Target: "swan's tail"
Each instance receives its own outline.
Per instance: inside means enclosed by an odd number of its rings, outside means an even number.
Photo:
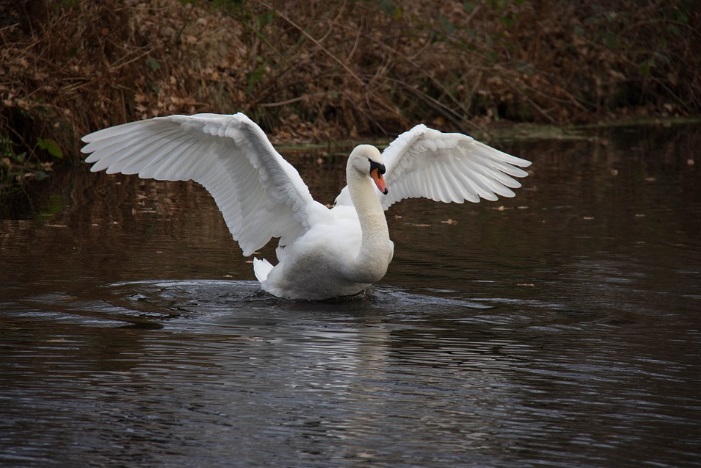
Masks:
[[[267,278],[269,274],[273,267],[268,261],[264,259],[260,260],[254,257],[253,262],[254,273],[259,282],[264,282]]]

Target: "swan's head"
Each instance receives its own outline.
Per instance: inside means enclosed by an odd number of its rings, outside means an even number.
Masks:
[[[359,145],[350,153],[348,165],[362,174],[370,177],[376,185],[379,190],[384,194],[388,194],[388,190],[383,175],[386,171],[385,165],[383,164],[381,152],[375,147],[371,145]]]

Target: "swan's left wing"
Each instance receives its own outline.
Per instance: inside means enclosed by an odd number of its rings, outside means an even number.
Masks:
[[[260,127],[242,114],[228,115],[199,114],[190,116],[176,115],[129,123],[105,129],[83,137],[87,144],[81,152],[92,153],[85,161],[93,164],[91,171],[105,170],[109,173],[137,174],[141,177],[162,180],[193,180],[204,186],[213,196],[232,235],[247,256],[266,244],[275,236],[287,241],[293,240],[309,227],[310,215],[321,206],[314,201],[297,171],[277,153]]]
[[[424,125],[419,125],[401,135],[384,150],[383,159],[386,167],[385,180],[390,193],[382,198],[382,205],[386,209],[402,199],[424,197],[436,201],[461,203],[466,200],[477,203],[482,198],[493,201],[497,200],[497,196],[512,197],[516,194],[511,190],[522,185],[513,177],[525,177],[529,173],[519,168],[530,166],[531,162],[507,154],[484,144],[467,135],[455,133],[444,133],[428,128]]]

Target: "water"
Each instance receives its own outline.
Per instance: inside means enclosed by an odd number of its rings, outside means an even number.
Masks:
[[[351,302],[299,303],[277,300],[258,291],[251,268],[231,239],[211,199],[195,185],[158,183],[119,176],[89,175],[81,171],[55,175],[3,206],[0,232],[0,465],[7,466],[628,466],[701,466],[701,241],[700,126],[677,126],[592,131],[586,139],[504,144],[500,147],[534,161],[533,172],[515,199],[476,205],[448,205],[419,201],[402,201],[388,213],[397,255],[386,278],[365,297]],[[316,156],[297,156],[294,161],[316,197],[330,203],[341,184],[343,157],[319,164]]]

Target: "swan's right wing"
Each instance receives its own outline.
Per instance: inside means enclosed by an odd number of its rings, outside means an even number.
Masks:
[[[513,197],[514,193],[511,189],[522,186],[514,177],[524,177],[529,174],[520,168],[530,166],[530,162],[502,152],[484,144],[466,135],[457,133],[444,133],[428,128],[423,125],[418,125],[412,129],[402,134],[387,147],[382,154],[386,168],[385,179],[389,192],[387,196],[381,196],[382,205],[386,209],[402,199],[424,197],[435,201],[463,203],[465,200],[477,203],[482,198],[489,200],[496,200],[498,196]]]
[[[245,256],[250,255],[276,237],[291,241],[309,228],[310,214],[322,207],[313,200],[308,189],[295,169],[277,153],[260,127],[241,113],[233,115],[201,114],[190,116],[176,115],[129,123],[94,132],[84,137],[83,153],[90,153],[85,162],[92,163],[91,172],[105,170],[109,173],[137,174],[141,177],[162,180],[193,180],[204,186],[213,196],[234,239],[238,241]]]

